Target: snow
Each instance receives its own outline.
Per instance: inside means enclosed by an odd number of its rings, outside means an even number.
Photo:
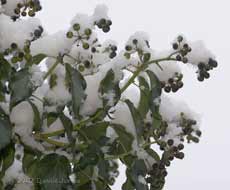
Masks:
[[[190,63],[194,65],[198,65],[201,61],[202,62],[207,64],[210,58],[214,59],[215,61],[215,57],[210,50],[207,49],[202,41],[194,41],[196,42],[189,43],[189,44],[192,49],[192,50],[188,55],[187,57],[189,62]]]
[[[0,29],[1,27],[0,34],[0,42],[1,40],[0,46],[0,50],[3,51],[8,48],[10,48],[10,46],[12,43],[16,43],[17,44],[19,48],[23,48],[26,41],[27,40],[31,40],[33,39],[33,35],[30,33],[32,33],[37,29],[40,24],[41,26],[40,20],[36,18],[30,18],[26,20],[18,20],[15,22],[14,23],[10,17],[3,14],[0,14]]]
[[[56,33],[51,35],[47,35],[42,37],[37,40],[32,42],[31,45],[31,53],[32,55],[43,54],[50,56],[56,57],[60,54],[62,55],[65,53],[69,52],[73,44],[73,40],[66,37],[66,31],[60,31]]]

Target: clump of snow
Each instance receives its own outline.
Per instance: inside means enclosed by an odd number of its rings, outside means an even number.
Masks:
[[[0,34],[0,42],[1,40],[0,46],[0,50],[3,51],[8,48],[9,48],[12,43],[16,43],[17,44],[19,48],[23,48],[27,40],[31,40],[33,39],[33,35],[31,35],[38,27],[40,25],[40,20],[36,18],[30,18],[26,20],[18,20],[14,22],[10,17],[3,14],[1,14],[0,17],[0,29],[1,27]],[[47,42],[46,45],[47,47]]]
[[[42,85],[44,81],[43,78],[44,76],[44,72],[42,72],[40,66],[34,65],[33,64],[31,68],[30,66],[30,71],[32,78],[31,76],[31,81],[34,86],[37,87]]]
[[[138,178],[138,182],[144,185],[147,185],[147,183],[145,179],[142,175],[139,175]]]
[[[108,8],[107,6],[103,4],[98,4],[100,5],[97,5],[92,16],[93,21],[96,22],[94,21],[99,21],[101,19],[109,19],[108,14]]]
[[[131,35],[126,44],[126,46],[131,46],[133,50],[134,49],[137,50],[137,49],[141,50],[145,52],[149,52],[150,49],[149,44],[149,39],[150,41],[149,35],[145,32],[140,31],[138,32],[137,32],[132,35]],[[135,41],[137,42],[135,45]]]
[[[215,61],[215,57],[210,50],[207,49],[202,41],[194,41],[196,42],[189,43],[189,44],[192,49],[192,50],[187,56],[189,64],[190,63],[194,65],[198,65],[200,62],[208,64],[206,63],[208,63],[210,58],[214,59]]]
[[[60,31],[56,33],[51,35],[47,35],[42,37],[37,40],[32,42],[31,45],[31,53],[32,55],[43,54],[50,56],[57,57],[58,55],[62,55],[65,53],[69,52],[72,46],[73,42],[73,40],[66,37],[66,31]]]
[[[14,11],[16,7],[17,9],[17,4],[19,3],[23,4],[24,2],[24,0],[7,0],[6,4],[2,5],[2,6],[4,10],[4,14],[8,15],[9,16],[16,16],[15,12]]]
[[[33,129],[34,123],[34,114],[33,110],[31,106],[27,101],[23,101],[14,107],[13,108],[10,114],[10,120],[14,125],[14,132],[19,135],[23,143],[24,143],[29,146],[39,150],[43,150],[43,147],[37,142],[36,142],[32,136]]]
[[[170,78],[174,77],[176,73],[180,73],[182,72],[180,67],[177,62],[173,61],[164,61],[159,63],[160,67],[156,64],[151,64],[148,69],[154,72],[160,81],[164,81],[167,82],[169,78]]]

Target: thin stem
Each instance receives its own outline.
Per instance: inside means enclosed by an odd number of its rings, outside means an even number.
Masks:
[[[171,61],[176,61],[176,59],[175,58],[171,58],[172,54],[171,53],[168,57],[154,60],[150,61],[146,63],[144,63],[134,72],[132,76],[123,87],[122,86],[121,93],[122,93],[132,84],[138,75],[148,67],[148,65],[155,63],[158,63],[164,61],[168,61],[173,60]]]
[[[49,75],[53,74],[52,73],[56,68],[60,62],[58,59],[56,61],[51,67],[48,71],[43,78],[45,81],[49,76]]]
[[[41,140],[53,145],[60,147],[67,147],[70,145],[68,143],[64,143],[59,141],[56,141],[52,139],[47,138],[37,134],[35,134],[35,139],[37,140]]]

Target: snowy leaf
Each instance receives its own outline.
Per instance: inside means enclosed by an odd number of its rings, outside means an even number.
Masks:
[[[143,134],[144,130],[144,123],[143,119],[138,111],[130,100],[125,100],[125,101],[128,106],[132,116],[135,126],[136,134],[139,140],[140,140]]]
[[[139,113],[141,114],[143,118],[145,118],[147,113],[148,113],[149,109],[150,105],[149,107],[150,92],[149,85],[146,80],[142,77],[139,77],[139,81],[140,91],[141,95],[140,93],[140,100],[138,108]]]
[[[28,101],[30,104],[33,110],[34,114],[34,124],[33,129],[35,132],[39,132],[41,130],[42,122],[41,117],[39,111],[37,107],[32,101]]]
[[[70,66],[71,65],[66,64],[67,79],[70,84],[70,89],[72,96],[72,107],[74,114],[77,119],[81,119],[81,117],[79,113],[80,112],[80,108],[86,96],[84,90],[85,92],[86,86],[86,82],[84,78],[83,77],[80,72]]]
[[[33,91],[33,87],[31,82],[30,80],[31,76],[28,70],[29,69],[23,69],[19,71],[14,73],[13,74],[10,81],[11,96],[10,105],[11,109],[16,105],[21,102],[27,99],[31,96]]]
[[[121,93],[120,90],[119,85],[119,81],[115,81],[115,75],[113,70],[112,69],[108,71],[104,79],[101,81],[99,91],[102,95],[103,99],[103,104],[105,108],[115,106],[118,101],[120,98]]]
[[[150,79],[151,85],[151,96],[149,104],[150,104],[150,109],[152,113],[153,121],[153,126],[155,129],[160,127],[161,121],[161,116],[159,112],[160,100],[161,92],[162,94],[161,84],[159,80],[156,76],[152,71],[148,70],[147,73]]]
[[[73,129],[73,125],[71,120],[66,116],[62,113],[59,117],[65,129],[69,142],[72,143],[74,142],[74,139],[72,135]]]
[[[10,144],[2,150],[0,152],[0,169],[1,167],[0,175],[0,179],[3,174],[4,176],[5,171],[12,165],[14,161],[15,149],[14,144]]]
[[[33,56],[32,60],[32,64],[34,64],[39,65],[37,64],[41,63],[41,61],[43,61],[47,56],[44,54],[39,54],[35,56]]]
[[[132,147],[132,145],[134,138],[131,134],[126,131],[124,126],[116,124],[112,124],[112,126],[118,136],[117,140],[119,144],[119,145],[116,150],[114,150],[116,154],[121,154],[131,151]]]

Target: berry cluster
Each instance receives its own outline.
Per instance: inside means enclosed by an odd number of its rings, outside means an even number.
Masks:
[[[109,53],[109,58],[113,59],[113,58],[117,56],[116,50],[117,52],[117,46],[115,45],[110,44],[106,47],[105,46],[105,50],[102,52],[105,53],[105,52]]]
[[[94,66],[92,62],[93,61],[87,60],[85,60],[78,65],[78,69],[80,72],[84,72],[86,70],[84,69],[89,69],[93,66]]]
[[[182,137],[186,137],[188,142],[192,142],[190,141],[197,143],[199,142],[199,138],[201,135],[201,131],[199,130],[195,130],[195,127],[194,126],[198,123],[195,120],[189,119],[186,118],[182,112],[181,116],[180,125],[182,128],[183,134],[181,134],[181,141],[184,141],[184,138]]]
[[[87,28],[83,31],[85,32],[80,32],[81,28],[81,25],[79,23],[75,23],[73,26],[73,30],[77,33],[75,35],[73,31],[68,31],[66,35],[68,39],[69,38],[70,39],[74,37],[77,39],[75,41],[79,47],[79,44],[82,44],[82,47],[85,49],[89,49],[90,46],[88,42],[87,44],[87,39],[88,41],[92,33],[92,30],[89,28]]]
[[[188,63],[188,58],[186,56],[188,53],[192,51],[191,47],[186,42],[183,36],[178,36],[176,42],[175,41],[172,45],[173,49],[177,51],[179,53],[176,55],[176,59],[179,61],[182,61],[184,63]]]
[[[11,63],[16,64],[14,63],[21,62],[24,60],[27,62],[29,62],[32,58],[31,54],[30,53],[30,43],[31,42],[27,41],[24,46],[23,50],[20,49],[16,43],[12,43],[10,47],[11,48],[6,49],[4,52],[4,56],[11,56]]]
[[[19,17],[20,15],[25,17],[25,16],[29,15],[27,16],[34,17],[36,13],[36,12],[40,11],[42,8],[39,0],[28,0],[30,1],[25,1],[22,3],[18,3],[16,9],[15,7],[14,12],[17,16],[15,17]]]
[[[169,78],[167,82],[163,81],[161,82],[162,86],[163,89],[164,87],[164,91],[168,93],[172,91],[172,92],[176,92],[181,88],[183,87],[183,81],[182,83],[183,75],[184,74],[179,73],[175,73],[175,75],[171,78]]]
[[[206,64],[202,62],[201,61],[198,65],[198,69],[197,74],[198,72],[198,77],[197,77],[200,82],[204,81],[204,79],[206,79],[210,78],[210,75],[208,71],[209,71],[217,67],[218,65],[217,61],[211,58],[210,58],[208,62],[208,64]]]
[[[104,18],[100,19],[100,20],[95,22],[95,25],[99,26],[97,27],[103,30],[102,31],[106,33],[110,31],[110,28],[112,24],[112,21],[111,20],[107,20]]]
[[[132,42],[132,44],[129,44],[125,46],[125,48],[126,52],[125,52],[124,56],[128,59],[132,56],[130,55],[137,52],[140,58],[141,62],[145,62],[144,63],[150,60],[151,56],[152,55],[148,52],[145,52],[141,49],[138,47],[138,43],[139,43],[137,39],[133,39]],[[150,46],[149,47],[149,42],[147,41],[145,41],[145,46],[149,48]],[[141,46],[142,48],[142,45]]]
[[[160,161],[160,162],[153,164],[153,165],[151,169],[148,174],[149,175],[146,179],[146,182],[149,184],[150,190],[155,190],[162,189],[165,183],[165,177],[166,177],[168,173],[167,172],[165,165]]]

